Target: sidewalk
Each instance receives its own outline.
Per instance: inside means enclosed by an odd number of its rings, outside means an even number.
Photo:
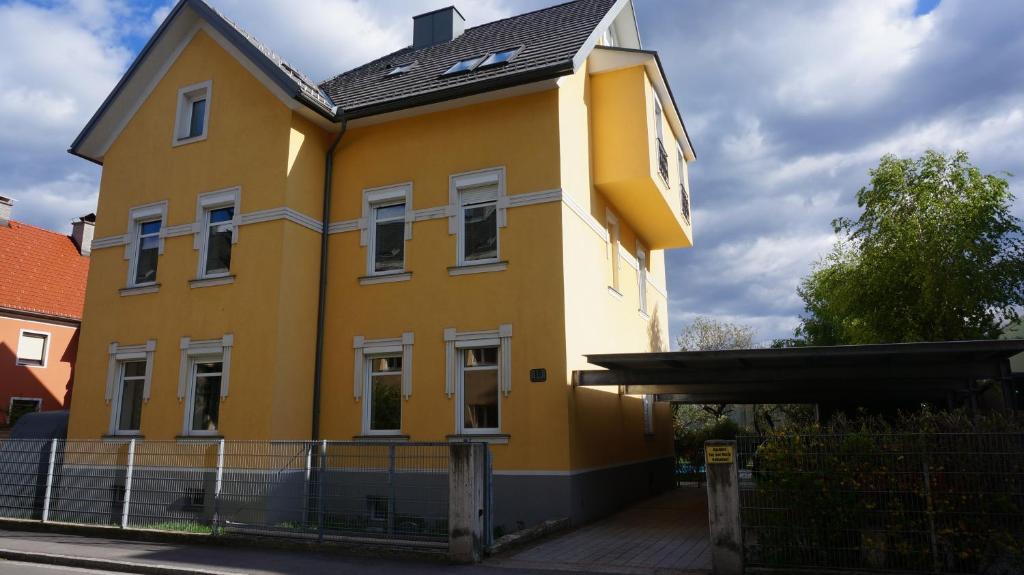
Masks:
[[[324,575],[375,573],[415,574],[506,575],[551,575],[551,571],[511,569],[482,565],[451,565],[441,562],[351,556],[335,552],[302,551],[133,541],[111,538],[28,531],[0,530],[0,559],[47,563],[109,571],[179,575],[283,575],[287,574]]]

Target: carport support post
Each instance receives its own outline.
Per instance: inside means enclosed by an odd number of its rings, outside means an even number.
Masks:
[[[470,563],[479,561],[482,555],[484,538],[484,504],[486,472],[486,444],[463,442],[450,444],[449,477],[449,557],[453,562]]]
[[[744,570],[742,532],[740,522],[740,502],[739,495],[736,441],[710,440],[705,442],[705,451],[712,566],[712,570],[715,575],[742,575]]]

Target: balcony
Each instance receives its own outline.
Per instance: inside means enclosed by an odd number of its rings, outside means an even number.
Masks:
[[[659,128],[655,125],[654,94],[644,66],[634,66],[591,75],[591,100],[592,144],[594,185],[636,231],[644,243],[652,250],[692,246],[689,221],[683,219],[683,211],[678,194],[670,182],[679,178],[671,170],[669,151],[676,151],[671,128],[667,123]],[[667,140],[663,143],[659,134],[665,134]]]

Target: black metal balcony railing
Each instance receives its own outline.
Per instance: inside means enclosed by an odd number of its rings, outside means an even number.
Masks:
[[[681,212],[687,223],[691,222],[690,221],[690,205],[688,192],[684,186],[680,185],[681,203]]]
[[[662,141],[661,138],[656,138],[658,153],[659,172],[667,183],[669,176],[668,171],[668,156]]]

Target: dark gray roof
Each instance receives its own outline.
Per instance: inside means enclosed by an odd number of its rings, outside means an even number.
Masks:
[[[230,36],[232,32],[236,34],[275,66],[281,72],[296,84],[311,105],[323,112],[333,113],[333,103],[312,80],[292,66],[267,46],[222,13],[211,6],[204,0],[192,0],[194,9],[201,13],[208,12],[207,16],[212,15],[216,18],[207,18],[214,26],[219,28],[222,33]],[[226,26],[218,26],[217,19],[221,20]]]
[[[412,106],[442,101],[452,98],[555,77],[571,73],[574,57],[603,18],[614,4],[616,0],[578,0],[470,28],[453,40],[416,50],[410,46],[330,79],[319,85],[333,103],[343,108],[349,117],[359,117]],[[441,76],[455,62],[493,52],[519,47],[523,48],[510,63],[450,76]],[[417,63],[410,71],[399,75],[386,76],[395,65]]]

